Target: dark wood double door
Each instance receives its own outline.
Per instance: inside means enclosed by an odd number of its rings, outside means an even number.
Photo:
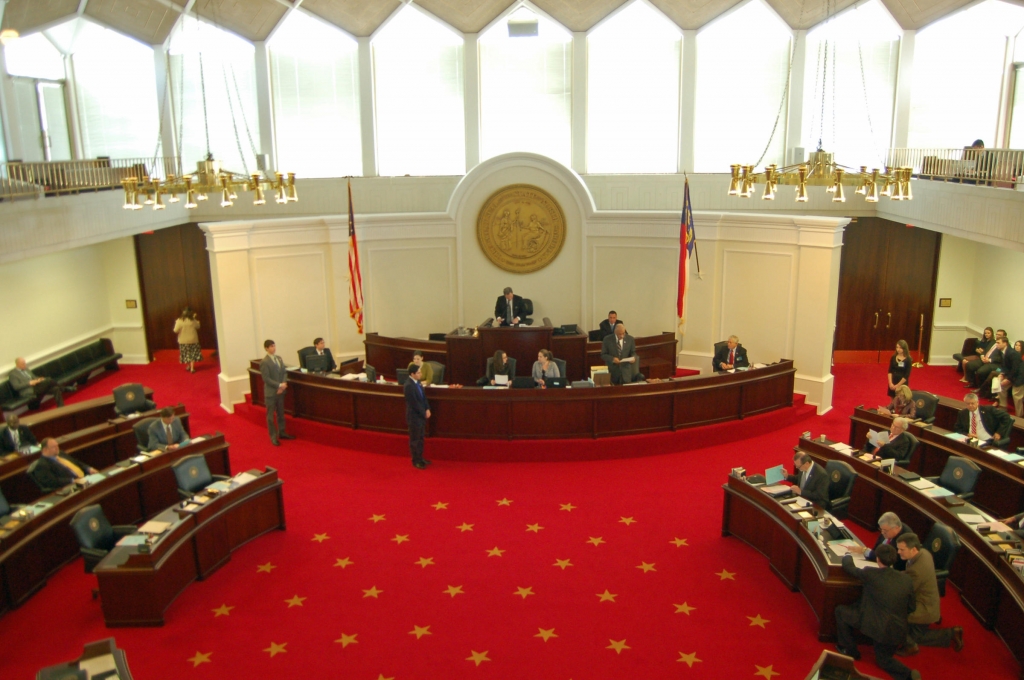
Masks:
[[[936,279],[942,234],[878,218],[860,218],[849,224],[844,233],[840,275],[834,353],[834,362],[888,362],[898,340],[906,340],[915,359],[926,360],[930,341]],[[923,356],[917,354],[919,338]]]

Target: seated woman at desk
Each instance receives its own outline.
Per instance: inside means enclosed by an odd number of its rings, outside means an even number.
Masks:
[[[508,360],[507,354],[501,350],[497,350],[487,367],[487,374],[476,381],[478,386],[496,385],[495,376],[502,375],[508,378],[510,384],[513,377],[511,364]]]
[[[549,350],[543,349],[538,352],[538,360],[534,363],[532,371],[532,376],[536,384],[542,388],[545,388],[545,378],[556,378],[561,377],[558,366],[553,359],[553,353]]]
[[[886,407],[880,407],[876,410],[879,414],[893,416],[902,416],[912,420],[916,417],[916,406],[910,388],[906,385],[901,385],[895,390],[896,394],[891,403]]]

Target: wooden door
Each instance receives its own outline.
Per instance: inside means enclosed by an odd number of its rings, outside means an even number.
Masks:
[[[881,350],[881,357],[885,362],[893,352],[898,339],[906,340],[916,360],[924,360],[916,354],[920,336],[922,354],[926,355],[930,342],[935,288],[941,239],[940,233],[918,228],[908,228],[901,224],[888,229],[888,250],[886,284],[882,308],[885,314],[885,333]],[[923,335],[920,330],[923,318]]]
[[[888,238],[886,226],[879,221],[862,219],[857,222],[851,222],[844,231],[839,284],[839,294],[834,351],[848,353],[848,360],[863,362],[877,361],[877,353],[885,341],[883,302],[879,292],[885,290],[886,263]]]

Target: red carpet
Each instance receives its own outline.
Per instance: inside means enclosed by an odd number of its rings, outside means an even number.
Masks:
[[[190,408],[193,433],[222,430],[228,437],[234,471],[272,465],[284,479],[288,531],[269,534],[235,552],[231,561],[207,581],[191,584],[167,611],[167,626],[151,629],[107,629],[89,591],[96,584],[77,561],[60,572],[27,605],[0,618],[1,678],[31,678],[39,667],[79,656],[83,643],[114,635],[138,680],[173,678],[502,678],[803,678],[824,645],[816,641],[816,620],[800,594],[788,591],[769,569],[766,559],[738,540],[720,536],[723,483],[729,467],[762,468],[789,460],[798,435],[806,429],[845,440],[852,406],[885,403],[885,365],[836,367],[835,408],[824,417],[808,415],[746,431],[747,423],[721,425],[715,438],[698,429],[659,436],[573,442],[578,447],[617,446],[619,458],[576,462],[479,463],[442,460],[441,449],[462,443],[427,440],[427,455],[437,461],[428,471],[416,471],[404,457],[405,439],[295,422],[301,440],[273,448],[256,413],[228,415],[217,404],[216,363],[205,360],[193,376],[171,362],[123,369],[83,389],[68,401],[95,397],[130,379],[154,387],[158,404],[182,401]],[[968,676],[975,680],[1015,677],[1021,671],[1000,639],[977,624],[952,589],[942,601],[944,624],[965,626],[965,651],[926,649],[909,661],[926,679]],[[913,385],[955,396],[961,393],[952,367],[915,370]],[[558,443],[518,442],[510,445],[527,456]],[[882,676],[866,648],[862,671]],[[744,430],[745,441],[732,438],[729,431]],[[473,442],[476,447],[505,443]]]

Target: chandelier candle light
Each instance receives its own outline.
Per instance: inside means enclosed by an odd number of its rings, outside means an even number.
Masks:
[[[166,208],[162,196],[168,196],[168,202],[180,202],[180,195],[184,195],[186,209],[198,208],[198,202],[208,200],[208,194],[221,192],[221,207],[231,207],[237,198],[237,192],[254,192],[254,205],[266,204],[265,191],[276,191],[276,201],[279,205],[298,201],[295,179],[295,173],[275,173],[274,180],[257,174],[241,175],[222,170],[219,162],[209,158],[197,164],[197,173],[180,177],[170,175],[163,181],[146,176],[125,178],[122,183],[125,194],[124,210],[140,210],[146,205],[152,205],[154,211]]]

